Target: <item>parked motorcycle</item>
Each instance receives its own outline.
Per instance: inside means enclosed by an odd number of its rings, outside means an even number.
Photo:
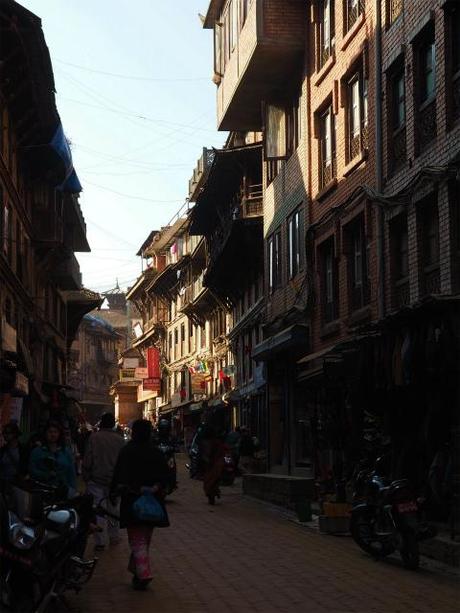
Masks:
[[[162,452],[165,457],[168,467],[168,477],[165,492],[168,496],[178,487],[177,478],[177,468],[175,456],[176,450],[176,445],[171,441],[160,441],[158,444],[158,449]]]
[[[85,560],[83,556],[93,515],[111,515],[101,507],[94,509],[92,496],[79,496],[70,500],[60,501],[60,489],[36,482],[30,481],[19,486],[9,486],[0,493],[0,605],[18,613],[45,613],[52,600],[64,600],[64,592],[71,590],[77,592],[90,580],[98,559]]]
[[[419,541],[435,536],[435,530],[425,522],[423,507],[424,500],[417,497],[407,478],[388,482],[380,473],[377,467],[371,470],[365,469],[359,470],[355,476],[352,513],[350,529],[353,538],[360,548],[376,558],[383,558],[398,550],[406,568],[414,570],[419,567]],[[378,459],[376,466],[380,465]]]
[[[203,475],[203,464],[199,442],[198,435],[195,435],[192,441],[189,451],[189,457],[190,461],[186,465],[187,470],[189,470],[189,474],[191,479],[201,479]]]

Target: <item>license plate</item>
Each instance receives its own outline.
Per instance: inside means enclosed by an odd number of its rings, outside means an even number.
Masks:
[[[418,507],[416,502],[414,501],[410,501],[412,502],[400,503],[397,506],[397,508],[399,513],[409,513],[416,512],[418,511]]]

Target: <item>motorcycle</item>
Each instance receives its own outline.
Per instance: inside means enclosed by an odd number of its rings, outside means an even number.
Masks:
[[[162,452],[165,457],[168,467],[168,477],[167,484],[165,490],[166,495],[170,495],[178,486],[177,479],[177,468],[175,456],[176,450],[176,445],[169,441],[160,441],[158,444],[158,449]]]
[[[186,465],[187,470],[189,470],[189,475],[191,479],[202,479],[203,473],[203,464],[202,460],[200,447],[198,443],[198,438],[196,434],[191,444],[189,451],[189,455],[190,461]]]
[[[419,542],[428,538],[432,538],[436,532],[425,520],[423,507],[424,499],[418,498],[407,479],[394,480],[389,482],[381,475],[379,470],[375,468],[371,470],[366,469],[358,470],[355,477],[350,529],[353,539],[362,550],[376,558],[383,558],[399,550],[405,568],[416,570],[419,566]]]
[[[91,579],[98,559],[85,560],[83,556],[93,515],[112,515],[101,507],[93,508],[93,498],[86,495],[60,502],[61,490],[35,481],[4,487],[0,495],[0,602],[2,606],[18,613],[44,613],[53,600],[65,602],[64,593],[70,590],[77,592]]]

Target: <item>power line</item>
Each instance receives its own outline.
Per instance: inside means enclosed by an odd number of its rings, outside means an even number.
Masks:
[[[178,199],[164,200],[152,200],[154,199],[144,197],[127,194],[112,189],[105,186],[100,185],[84,179],[84,182],[88,184],[103,190],[128,199],[137,200],[147,202],[154,204],[158,204],[177,203]]]
[[[209,77],[198,77],[170,78],[154,77],[136,76],[117,73],[95,69],[61,60],[55,58],[53,61],[65,65],[84,71],[91,73],[98,74],[123,79],[139,81],[156,82],[189,82],[209,80]]]
[[[74,99],[61,96],[60,99],[63,100],[92,108],[108,111],[119,115],[129,117],[153,123],[161,123],[186,129],[192,128],[191,124],[182,124],[163,119],[157,119],[132,111],[124,111],[112,109],[106,105],[98,105]],[[209,132],[215,134],[216,130],[205,128],[193,128],[197,131]]]

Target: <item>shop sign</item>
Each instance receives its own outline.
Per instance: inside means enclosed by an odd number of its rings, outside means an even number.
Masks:
[[[134,369],[138,367],[139,367],[139,358],[124,358],[123,361],[123,369]]]
[[[27,377],[22,373],[17,371],[16,373],[15,384],[15,392],[26,396],[29,394],[29,381]]]
[[[203,373],[196,373],[191,375],[191,394],[204,394],[206,389],[206,375]]]
[[[150,378],[161,379],[160,358],[160,353],[158,347],[149,347],[147,350],[147,359],[148,377]]]
[[[17,351],[17,334],[16,329],[7,323],[5,319],[2,319],[2,348],[4,351],[16,353]]]
[[[143,380],[143,387],[144,391],[153,391],[160,392],[161,390],[161,379],[159,378],[147,378]]]
[[[143,367],[139,367],[135,369],[135,378],[139,380],[147,379],[149,375],[148,374],[148,369]]]
[[[135,368],[124,368],[120,370],[120,380],[122,381],[129,380],[134,381],[135,379]]]

